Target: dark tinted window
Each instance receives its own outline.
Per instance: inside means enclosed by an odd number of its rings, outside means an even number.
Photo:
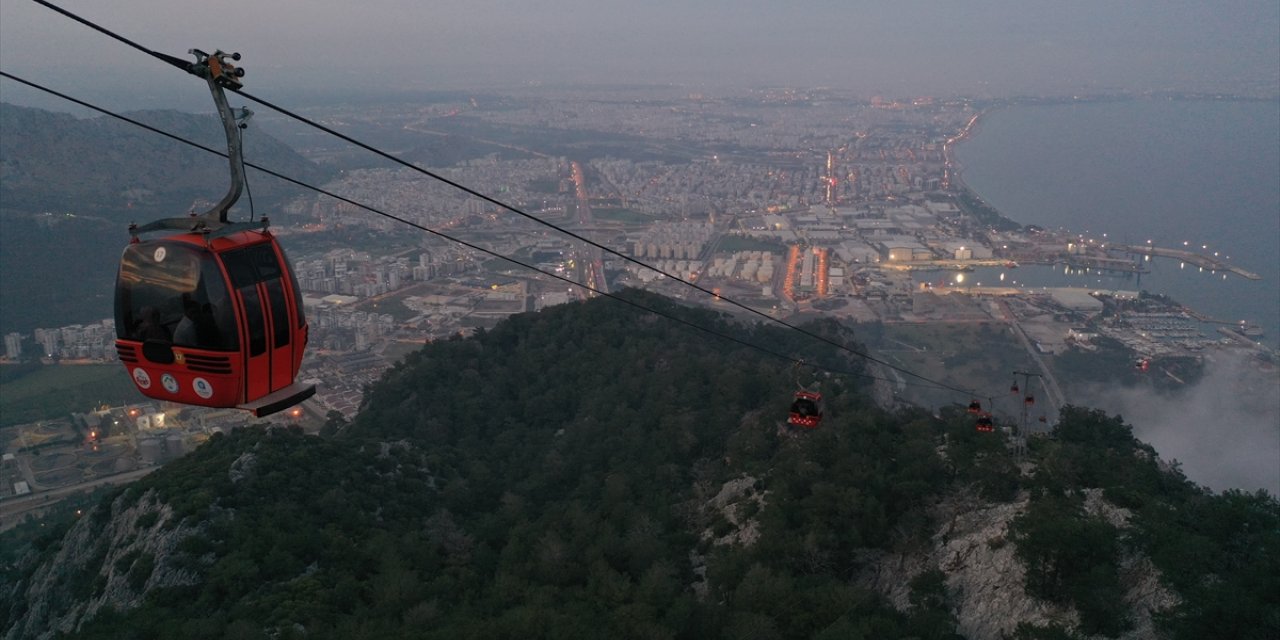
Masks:
[[[163,241],[148,241],[129,245],[123,253],[116,287],[116,328],[118,338],[131,340],[171,342],[208,349],[234,350],[239,347],[233,309],[221,271],[210,253],[186,243]]]
[[[271,314],[274,339],[273,347],[281,347],[289,344],[291,329],[289,325],[288,308],[281,280],[275,279],[265,283]]]
[[[266,351],[266,335],[265,322],[261,303],[256,286],[250,285],[239,289],[243,302],[244,311],[248,326],[249,356],[255,356],[260,355]]]
[[[282,271],[277,257],[270,243],[264,243],[240,249],[233,250],[221,253],[220,257],[226,269],[233,287],[239,289],[249,285],[281,277]]]
[[[293,294],[296,309],[297,319],[297,327],[300,328],[305,325],[304,306],[302,298],[302,294],[291,262],[284,253],[282,248],[280,248],[282,257],[284,255],[284,262],[288,275]]]

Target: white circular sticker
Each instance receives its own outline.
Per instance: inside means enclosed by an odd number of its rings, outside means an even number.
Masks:
[[[153,255],[154,260],[157,262],[162,262],[165,258],[167,253],[166,248],[162,246],[157,248],[156,249]]]
[[[203,378],[197,378],[193,380],[192,386],[196,394],[202,398],[207,399],[213,395],[213,389],[209,382]]]
[[[151,380],[146,371],[141,368],[135,368],[133,371],[133,378],[138,386],[143,389],[149,389],[151,385]]]
[[[166,373],[162,377],[161,381],[164,389],[170,393],[175,394],[179,391],[179,385],[174,376]]]

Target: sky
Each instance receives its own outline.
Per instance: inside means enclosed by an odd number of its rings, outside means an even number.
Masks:
[[[695,87],[830,86],[868,97],[1057,95],[1114,90],[1200,90],[1275,95],[1280,88],[1280,2],[1220,0],[1210,2],[1174,0],[1095,1],[1002,0],[865,2],[854,0],[434,0],[226,0],[214,3],[179,0],[59,0],[55,3],[158,51],[180,55],[190,48],[235,50],[244,54],[248,86],[341,91],[470,88],[525,84],[675,84]],[[118,107],[186,100],[173,70],[29,0],[0,0],[0,69],[112,101]],[[0,81],[0,99],[24,104],[28,91]]]

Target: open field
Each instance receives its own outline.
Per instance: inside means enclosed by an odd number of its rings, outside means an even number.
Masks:
[[[877,356],[895,365],[963,389],[974,389],[988,392],[1008,387],[1014,370],[1028,370],[1034,365],[1007,326],[1000,323],[951,325],[933,323],[929,324],[886,324],[877,335],[861,335],[860,339],[865,340]],[[903,392],[906,399],[930,407],[946,404],[966,404],[970,400],[950,391],[941,391],[911,385],[926,385],[917,379],[906,378],[908,385]],[[1002,402],[1007,399],[1002,397],[995,400]],[[988,400],[980,398],[985,406]]]
[[[756,251],[766,251],[776,253],[781,253],[786,249],[781,243],[769,240],[763,240],[742,236],[730,235],[722,238],[717,248],[721,252]]]
[[[86,411],[107,402],[115,406],[144,400],[121,365],[59,365],[43,366],[15,379],[0,384],[0,427],[59,417],[75,411]]]
[[[389,343],[382,352],[383,357],[389,362],[394,363],[398,361],[408,354],[423,349],[423,343],[419,342],[403,342],[397,341]]]

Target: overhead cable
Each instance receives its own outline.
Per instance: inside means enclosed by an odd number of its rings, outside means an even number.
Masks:
[[[735,343],[800,366],[805,366],[835,374],[892,383],[897,381],[865,373],[842,370],[805,361],[690,321],[616,294],[612,294],[522,261],[428,227],[275,171],[251,162],[245,162],[245,166],[250,167],[281,180],[332,198],[490,256],[569,284],[618,301],[640,310],[657,315],[694,329]],[[224,158],[226,153],[69,95],[7,72],[0,69],[0,76],[39,90],[86,108]],[[939,386],[905,383],[919,388],[947,390]]]
[[[901,367],[799,326],[707,289],[691,281],[664,271],[572,231],[532,215],[516,207],[409,162],[389,153],[245,91],[241,88],[228,86],[227,89],[301,123],[334,136],[381,157],[546,227],[636,265],[653,271],[715,299],[723,301],[769,322],[783,326],[858,357],[954,392],[969,396],[975,395],[975,391],[960,388]],[[157,59],[190,72],[191,64],[180,59],[151,49],[45,0],[31,0],[37,3]]]

